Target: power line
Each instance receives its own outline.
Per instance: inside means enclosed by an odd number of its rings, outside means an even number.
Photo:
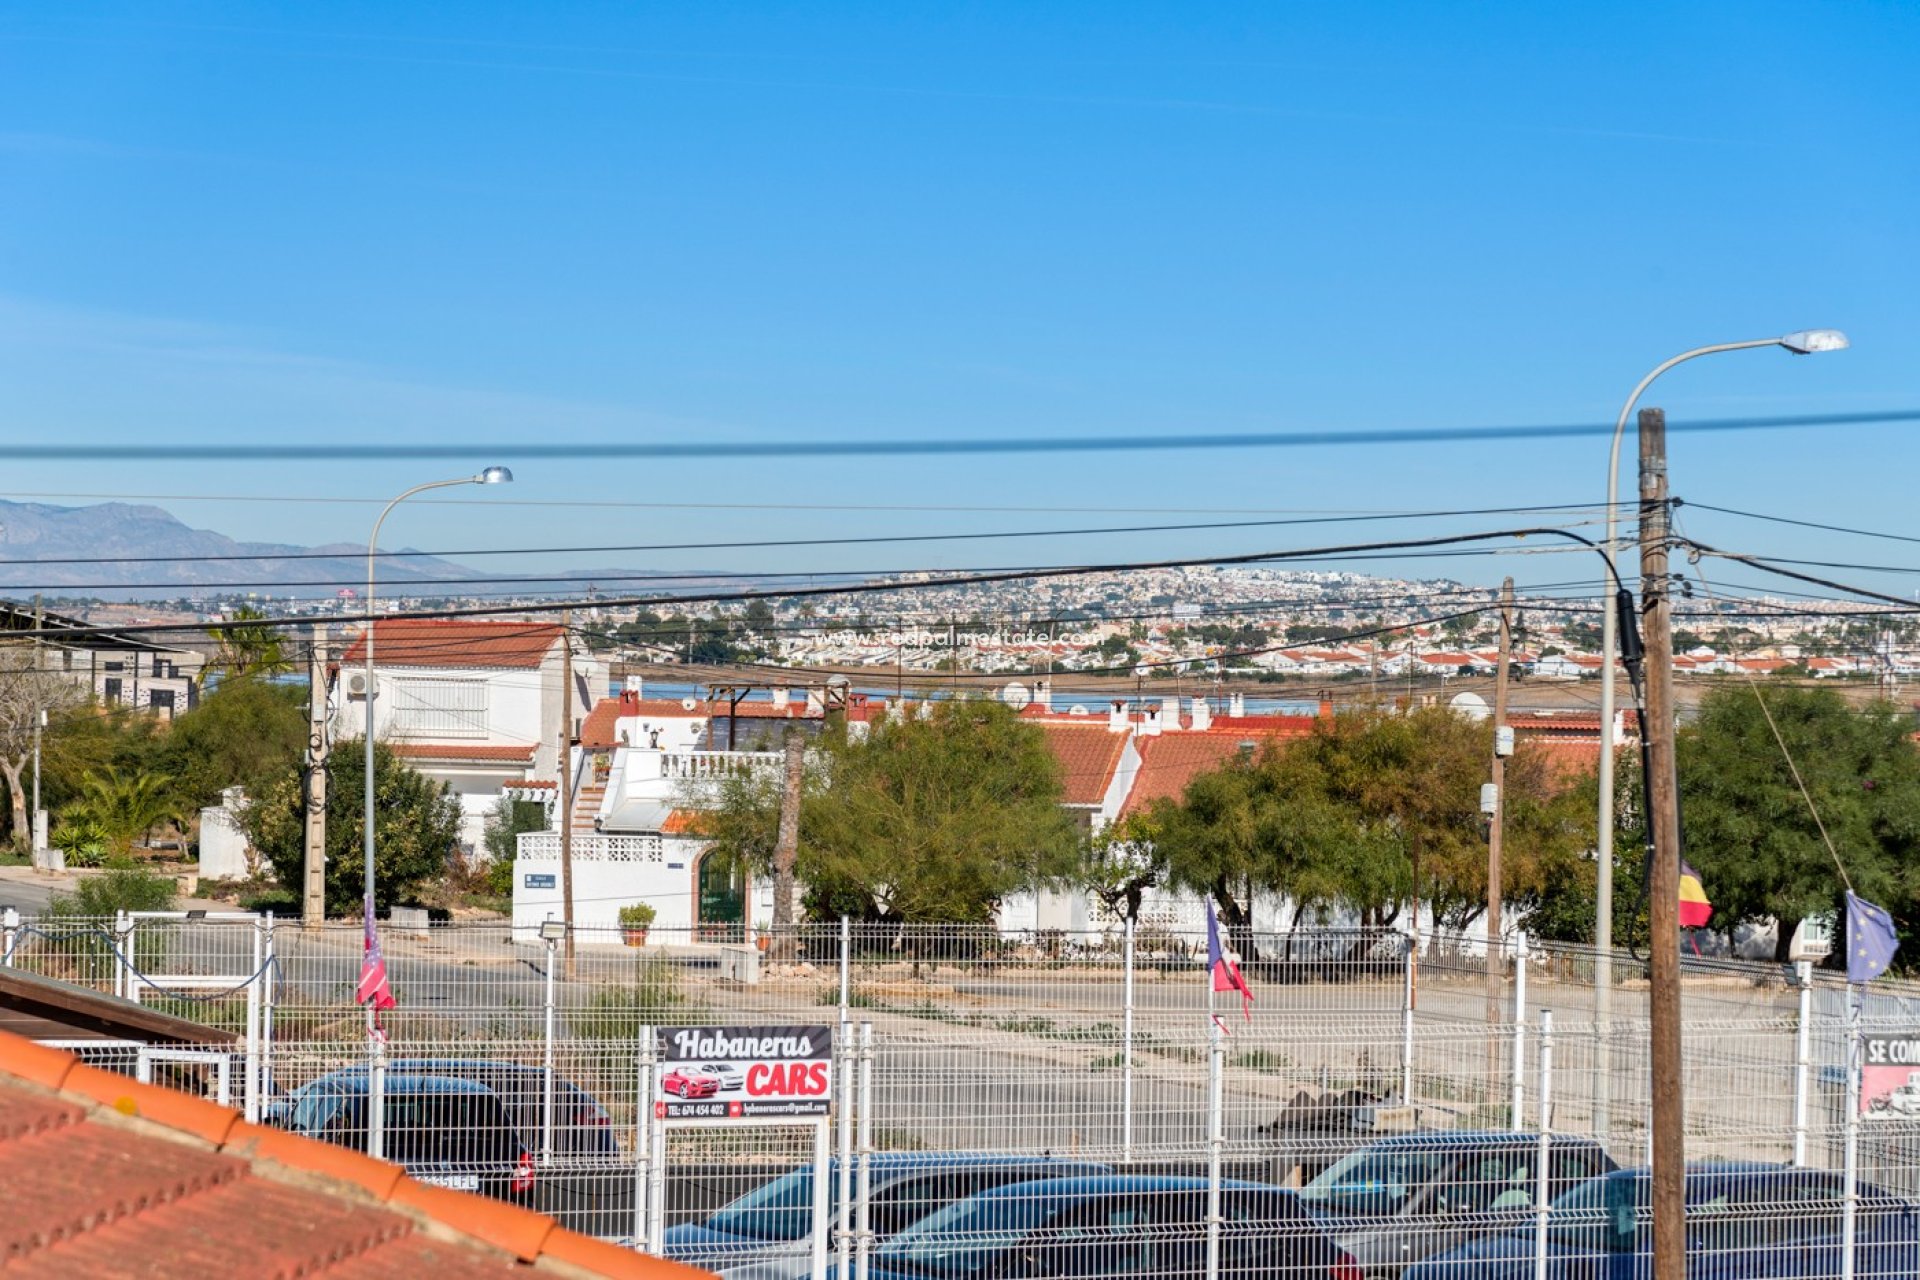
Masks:
[[[900,534],[821,538],[795,538],[671,543],[380,551],[375,561],[427,557],[593,554],[704,550],[775,549],[831,546],[1039,538],[1198,531],[1471,516],[1552,514],[1568,507],[1531,506],[1405,512],[1392,515],[1353,515],[1069,528],[1049,530],[1012,530],[927,534]],[[356,553],[303,551],[278,554],[138,555],[28,558],[0,561],[7,566],[154,563],[256,562],[358,559]]]
[[[206,445],[141,443],[0,445],[0,458],[19,461],[192,462],[239,460],[263,461],[525,459],[660,459],[827,458],[996,454],[1105,453],[1430,443],[1584,437],[1611,434],[1612,426],[1597,423],[1497,426],[1181,434],[801,441],[551,444],[516,441],[449,444],[280,444]],[[1892,424],[1920,421],[1920,409],[1827,414],[1709,419],[1673,424],[1671,432],[1718,432],[1799,427]]]

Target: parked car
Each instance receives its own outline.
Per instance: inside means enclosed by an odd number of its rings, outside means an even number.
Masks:
[[[1344,1156],[1303,1187],[1299,1195],[1342,1247],[1352,1254],[1368,1279],[1399,1276],[1412,1262],[1457,1247],[1482,1230],[1477,1217],[1490,1210],[1532,1208],[1537,1187],[1539,1135],[1514,1131],[1452,1131],[1398,1135],[1377,1141]],[[1616,1165],[1592,1139],[1550,1136],[1547,1167],[1549,1201]]]
[[[700,1099],[714,1096],[720,1089],[719,1079],[696,1068],[677,1068],[661,1078],[661,1087],[666,1092],[675,1094],[683,1099]]]
[[[384,1082],[383,1153],[419,1180],[490,1195],[549,1214],[566,1226],[603,1235],[631,1231],[634,1197],[631,1165],[622,1168],[608,1113],[591,1095],[571,1082],[554,1077],[552,1159],[542,1162],[547,1082],[544,1068],[485,1060],[397,1059],[388,1065]],[[339,1145],[365,1150],[368,1133],[368,1070],[362,1066],[330,1072],[275,1101],[264,1114],[267,1123]]]
[[[1844,1182],[1839,1173],[1766,1164],[1691,1165],[1685,1176],[1687,1280],[1832,1280],[1840,1275]],[[1640,1280],[1651,1275],[1652,1225],[1649,1170],[1618,1170],[1585,1183],[1553,1201],[1545,1218],[1548,1280]],[[1857,1187],[1855,1276],[1860,1280],[1890,1280],[1920,1276],[1920,1206],[1865,1184]],[[1481,1238],[1410,1267],[1404,1280],[1529,1280],[1534,1275],[1535,1215],[1495,1213]]]
[[[753,1276],[807,1275],[812,1235],[813,1165],[803,1165],[732,1201],[698,1224],[679,1224],[666,1230],[661,1251],[668,1258],[745,1273],[747,1264],[766,1268]],[[1096,1163],[1004,1154],[904,1152],[874,1154],[870,1160],[869,1226],[881,1240],[954,1201],[1003,1184],[1055,1177],[1111,1172],[1109,1166]],[[839,1183],[837,1158],[830,1162],[829,1221],[837,1214]]]
[[[1129,1276],[1198,1279],[1205,1275],[1208,1184],[1205,1178],[1107,1174],[1006,1185],[954,1203],[897,1234],[872,1254],[871,1280],[988,1280],[1113,1280]],[[1227,1180],[1221,1191],[1222,1226],[1219,1275],[1224,1280],[1361,1280],[1355,1261],[1328,1238],[1294,1191],[1257,1183]],[[829,1273],[841,1280],[849,1273],[839,1268]]]

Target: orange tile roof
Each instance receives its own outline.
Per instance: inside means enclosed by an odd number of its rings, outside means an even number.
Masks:
[[[548,623],[391,618],[375,620],[375,665],[450,668],[538,668],[564,633],[560,625]],[[356,639],[339,661],[346,666],[365,663],[364,637]]]
[[[618,745],[615,727],[619,719],[627,717],[649,717],[659,719],[708,719],[710,704],[698,701],[693,709],[688,709],[678,700],[634,698],[617,695],[599,701],[583,722],[580,733],[581,746],[589,748],[604,748]]]
[[[416,1183],[394,1165],[278,1130],[248,1124],[230,1108],[80,1064],[72,1055],[0,1032],[0,1163],[30,1175],[8,1178],[8,1212],[0,1222],[0,1257],[9,1266],[48,1276],[140,1275],[158,1280],[201,1280],[206,1276],[301,1277],[324,1275],[464,1278],[528,1274],[691,1280],[711,1274],[579,1236],[520,1206]]]
[[[1267,742],[1301,737],[1311,732],[1314,717],[1259,717],[1267,723],[1145,737],[1137,741],[1142,763],[1122,810],[1123,816],[1146,810],[1156,799],[1179,800],[1193,777],[1223,765],[1239,753],[1242,744],[1250,740],[1263,747]]]
[[[526,764],[532,761],[535,749],[532,745],[519,746],[458,743],[426,743],[401,741],[390,744],[393,753],[404,759],[439,761],[501,762]]]
[[[1112,780],[1128,739],[1128,734],[1110,730],[1103,717],[1091,723],[1044,721],[1040,723],[1048,745],[1060,763],[1064,790],[1063,803],[1070,805],[1097,805],[1101,803]]]
[[[661,825],[661,834],[703,834],[708,815],[698,810],[673,809]]]

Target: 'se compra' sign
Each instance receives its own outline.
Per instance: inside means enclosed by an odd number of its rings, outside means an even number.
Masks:
[[[658,1030],[658,1064],[653,1102],[655,1118],[673,1120],[799,1119],[827,1115],[832,1092],[832,1028],[824,1026],[669,1027]]]

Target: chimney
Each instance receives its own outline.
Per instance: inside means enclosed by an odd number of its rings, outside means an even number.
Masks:
[[[1237,718],[1246,716],[1244,693],[1236,692],[1230,695],[1228,714],[1231,717]]]
[[[786,688],[774,688],[770,692],[772,706],[777,710],[784,710],[788,705],[790,699],[791,691]]]
[[[1051,684],[1050,679],[1041,679],[1036,682],[1033,697],[1033,703],[1046,711],[1051,711]]]
[[[1161,708],[1149,705],[1143,708],[1141,726],[1139,731],[1142,736],[1158,736],[1162,731]]]
[[[825,715],[825,700],[824,691],[817,689],[807,689],[805,693],[805,714],[810,716]]]
[[[1109,719],[1109,728],[1111,732],[1120,733],[1128,732],[1129,727],[1129,718],[1127,710],[1127,704],[1122,700],[1116,699],[1110,702]]]
[[[1161,703],[1160,721],[1163,732],[1177,732],[1181,729],[1180,699],[1176,696],[1162,698]]]
[[[1319,701],[1317,714],[1319,718],[1329,720],[1334,716],[1333,700],[1323,695]]]
[[[641,697],[639,690],[632,688],[627,688],[620,694],[620,710],[622,716],[636,714]]]
[[[1210,705],[1207,699],[1203,697],[1195,697],[1192,704],[1192,730],[1197,731],[1205,731],[1211,726],[1211,712]]]

